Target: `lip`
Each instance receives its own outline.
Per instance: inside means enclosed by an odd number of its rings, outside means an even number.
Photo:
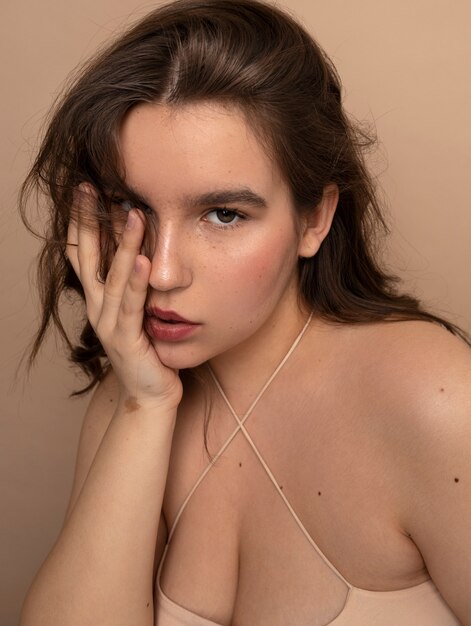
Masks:
[[[158,318],[164,321],[170,321],[179,322],[187,324],[198,324],[195,322],[193,322],[184,318],[174,311],[172,310],[164,310],[157,307],[148,307],[145,312],[148,317],[153,317]]]
[[[145,321],[144,324],[147,332],[151,337],[157,340],[174,342],[183,340],[194,334],[201,325],[187,320],[174,311],[167,311],[154,307],[146,309]]]

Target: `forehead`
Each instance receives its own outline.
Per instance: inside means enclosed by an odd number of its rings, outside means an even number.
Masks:
[[[126,183],[144,194],[162,200],[167,197],[174,199],[179,192],[183,195],[203,193],[225,186],[234,186],[252,188],[270,201],[276,194],[289,194],[277,165],[269,156],[247,122],[242,112],[235,107],[214,103],[200,103],[172,106],[145,102],[133,108],[124,119],[119,132],[119,146],[125,169]]]

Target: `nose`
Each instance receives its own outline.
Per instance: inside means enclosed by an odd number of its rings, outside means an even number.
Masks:
[[[188,258],[188,242],[182,240],[186,238],[177,231],[176,225],[171,223],[165,224],[161,223],[158,228],[155,234],[155,248],[151,260],[151,271],[149,279],[149,286],[155,290],[164,292],[188,287],[192,281],[192,273],[186,261]]]

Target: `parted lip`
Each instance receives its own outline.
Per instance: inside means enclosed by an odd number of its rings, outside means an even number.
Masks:
[[[160,319],[164,321],[170,321],[183,323],[190,324],[197,324],[196,322],[192,322],[184,318],[174,311],[170,310],[164,310],[157,307],[148,307],[145,311],[147,316],[151,317],[155,317]]]

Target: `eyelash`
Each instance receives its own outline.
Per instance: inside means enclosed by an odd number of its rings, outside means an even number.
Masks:
[[[212,209],[206,213],[206,216],[221,211],[226,211],[239,218],[235,223],[225,223],[217,224],[213,222],[209,222],[211,226],[220,230],[225,230],[235,228],[240,226],[242,221],[248,219],[245,215],[236,210],[227,208],[223,206]],[[111,198],[111,202],[120,206],[125,213],[129,212],[135,205],[129,200],[118,198]],[[142,205],[143,206],[136,206],[145,213],[148,214],[152,214],[152,208]]]
[[[245,215],[236,210],[225,207],[219,207],[210,210],[206,215],[213,213],[217,213],[219,211],[226,211],[230,213],[239,218],[235,223],[225,223],[217,224],[210,221],[210,225],[220,230],[225,230],[235,228],[241,226],[242,222],[248,218]]]

